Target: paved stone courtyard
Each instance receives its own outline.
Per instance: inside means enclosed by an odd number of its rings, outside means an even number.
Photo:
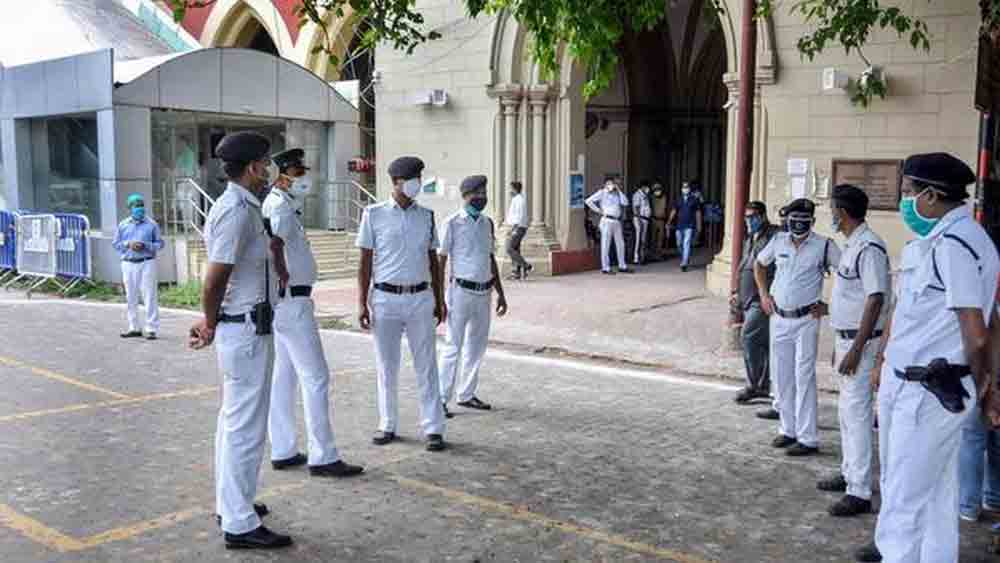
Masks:
[[[280,553],[225,552],[213,519],[212,450],[218,394],[214,353],[185,349],[185,332],[194,319],[189,313],[163,312],[162,341],[123,343],[117,336],[124,315],[120,305],[90,305],[37,298],[29,302],[7,293],[0,302],[0,562],[268,561],[531,562],[535,561],[840,562],[870,537],[875,517],[836,521],[824,512],[833,497],[815,492],[814,483],[839,465],[834,404],[825,396],[821,406],[821,456],[804,460],[788,459],[768,445],[776,429],[730,402],[737,385],[661,371],[641,371],[612,364],[562,360],[494,349],[487,358],[480,395],[497,407],[490,413],[459,412],[446,433],[452,448],[441,454],[425,453],[416,431],[417,418],[412,373],[406,367],[401,377],[401,432],[407,440],[383,449],[369,444],[375,420],[372,344],[367,335],[327,331],[323,341],[337,380],[333,390],[337,439],[345,459],[368,466],[365,476],[349,481],[311,480],[305,471],[274,472],[265,464],[261,499],[273,509],[267,525],[294,535],[296,546]],[[963,562],[987,561],[988,524],[963,525]]]

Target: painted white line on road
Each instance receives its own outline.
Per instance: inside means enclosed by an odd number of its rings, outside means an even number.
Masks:
[[[108,308],[114,308],[122,310],[126,309],[126,304],[122,303],[117,303],[95,302],[79,300],[59,299],[0,299],[0,307],[7,305],[52,305],[50,304]],[[189,316],[200,317],[202,313],[198,311],[183,309],[160,307],[158,311],[174,314]],[[145,309],[141,305],[140,309]]]

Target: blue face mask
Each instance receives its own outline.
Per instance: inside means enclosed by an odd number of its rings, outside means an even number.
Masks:
[[[136,221],[143,221],[145,217],[145,207],[133,207],[131,211],[131,217]]]
[[[923,192],[915,196],[902,198],[900,202],[900,210],[903,221],[910,230],[922,238],[926,237],[934,228],[940,219],[932,219],[922,216],[919,212],[916,205],[917,199],[921,196]]]
[[[466,212],[473,218],[477,218],[485,208],[487,204],[487,198],[483,197],[474,197],[468,201],[465,207]]]
[[[757,215],[746,218],[746,224],[748,232],[752,234],[756,234],[761,229],[763,225],[763,220]]]

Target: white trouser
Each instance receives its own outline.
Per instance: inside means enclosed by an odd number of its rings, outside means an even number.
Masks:
[[[621,221],[607,218],[602,218],[599,224],[601,235],[601,247],[602,271],[610,271],[611,267],[610,260],[610,247],[613,237],[616,250],[616,254],[620,270],[627,269],[624,241]]]
[[[842,474],[847,483],[847,494],[870,501],[872,493],[873,429],[873,393],[871,387],[871,376],[880,339],[874,338],[866,343],[855,374],[850,376],[838,375],[839,394],[838,411],[842,445]],[[842,360],[850,350],[854,340],[837,337],[835,345],[835,353],[834,368],[838,368]]]
[[[876,543],[886,563],[954,563],[959,560],[958,475],[958,457],[961,428],[972,411],[970,404],[976,397],[975,383],[970,376],[961,381],[972,399],[966,399],[964,412],[953,414],[942,407],[939,401],[918,382],[904,382],[896,376],[893,368],[886,364],[881,373],[879,395],[879,448],[882,477],[880,481],[882,501],[875,534]]]
[[[253,507],[258,485],[258,475],[265,448],[273,352],[273,341],[271,336],[257,336],[252,322],[240,323],[220,323],[217,328],[215,342],[219,368],[223,378],[222,403],[219,414],[215,445],[216,511],[221,517],[223,531],[233,534],[246,533],[259,527],[261,523]]]
[[[817,418],[816,359],[818,342],[819,320],[810,315],[795,319],[785,319],[776,314],[771,316],[770,335],[771,356],[770,365],[772,385],[778,389],[776,400],[780,417],[780,430],[783,435],[795,439],[804,446],[818,447]]]
[[[298,454],[296,435],[296,389],[300,383],[305,415],[305,424],[308,441],[308,463],[313,466],[333,463],[339,460],[332,429],[329,399],[330,374],[314,315],[314,301],[309,297],[288,297],[281,300],[275,309],[274,324],[275,358],[270,406],[269,427],[272,460],[285,460]]]
[[[441,399],[442,403],[447,403],[452,397],[461,362],[461,375],[458,393],[458,402],[470,401],[476,394],[479,382],[479,371],[486,351],[491,320],[491,292],[478,293],[453,285],[449,288],[447,299],[449,313],[447,323],[447,338],[442,355],[440,379]]]
[[[429,289],[419,293],[399,295],[373,289],[371,296],[372,328],[375,339],[377,378],[377,401],[379,413],[379,430],[396,433],[398,426],[398,377],[401,359],[401,338],[405,331],[413,360],[416,374],[420,409],[421,427],[425,435],[443,434],[445,429],[443,407],[441,402],[436,353],[436,321],[434,317],[435,306],[433,292]]]
[[[135,263],[122,260],[123,283],[126,291],[129,331],[139,331],[143,328],[139,321],[138,306],[140,297],[145,305],[147,316],[144,330],[154,333],[159,331],[159,325],[157,275],[156,259]]]
[[[649,221],[636,216],[633,220],[636,235],[635,260],[636,263],[640,263],[645,259],[647,234],[649,227]]]

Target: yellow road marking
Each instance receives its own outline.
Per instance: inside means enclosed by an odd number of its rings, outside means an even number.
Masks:
[[[29,539],[44,546],[63,553],[77,551],[86,547],[84,543],[45,525],[36,520],[17,512],[7,505],[0,503],[0,525],[4,526],[20,533]]]
[[[50,415],[68,413],[101,408],[135,405],[154,401],[185,397],[192,397],[216,392],[219,386],[206,386],[171,392],[99,402],[79,404],[50,409],[0,416],[0,423],[4,422],[24,420]]]
[[[128,399],[128,395],[120,393],[81,381],[44,368],[33,366],[12,358],[0,356],[0,363],[8,366],[25,369],[37,375],[84,389],[95,392],[107,395],[120,399]]]
[[[635,552],[654,556],[679,563],[710,563],[710,561],[694,555],[631,540],[621,535],[604,532],[548,517],[544,515],[532,512],[522,507],[470,494],[460,491],[396,475],[389,476],[401,485],[419,491],[443,497],[488,511],[498,513],[516,519],[541,525],[595,541],[619,547]]]

